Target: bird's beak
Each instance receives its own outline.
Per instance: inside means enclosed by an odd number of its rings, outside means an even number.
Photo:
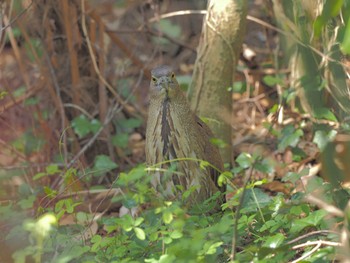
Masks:
[[[168,95],[169,86],[168,81],[167,82],[164,78],[159,85],[160,85],[160,90],[164,95],[165,93],[167,97]]]

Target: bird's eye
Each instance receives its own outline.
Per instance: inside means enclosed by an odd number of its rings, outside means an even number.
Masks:
[[[152,76],[152,81],[154,84],[157,80],[157,78],[153,77]]]
[[[171,73],[171,78],[175,78],[175,74],[173,73]]]

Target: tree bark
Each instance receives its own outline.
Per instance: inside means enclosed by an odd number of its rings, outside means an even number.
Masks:
[[[212,0],[208,3],[208,12],[204,19],[201,38],[198,49],[198,53],[189,94],[192,109],[197,112],[199,116],[209,119],[208,124],[212,130],[216,138],[220,139],[227,145],[221,149],[221,154],[224,162],[231,163],[232,159],[231,139],[231,127],[232,97],[227,88],[233,85],[235,69],[242,43],[243,34],[245,30],[246,15],[247,9],[247,1],[239,0],[222,0],[218,1]]]

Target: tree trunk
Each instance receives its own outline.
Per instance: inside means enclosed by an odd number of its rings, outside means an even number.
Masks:
[[[220,1],[211,0],[208,4],[208,12],[204,19],[202,34],[198,49],[198,54],[195,65],[192,82],[189,92],[189,96],[191,100],[191,108],[201,116],[209,120],[208,124],[216,137],[224,142],[226,146],[220,149],[224,162],[231,163],[232,159],[231,139],[231,125],[232,97],[227,88],[233,85],[236,64],[241,46],[245,26],[247,6],[247,1],[220,0]]]

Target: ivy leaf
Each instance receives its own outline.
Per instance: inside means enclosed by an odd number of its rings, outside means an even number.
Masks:
[[[111,160],[110,157],[109,157],[105,155],[98,155],[95,160],[94,169],[96,171],[96,175],[99,176],[118,167],[118,165]]]
[[[88,119],[85,115],[81,115],[72,120],[72,126],[75,132],[79,137],[79,138],[83,138],[84,137],[91,131],[90,128],[91,125],[89,120]]]
[[[96,119],[92,119],[94,120],[91,120],[90,125],[90,130],[95,134],[102,126],[102,125],[100,121]]]

